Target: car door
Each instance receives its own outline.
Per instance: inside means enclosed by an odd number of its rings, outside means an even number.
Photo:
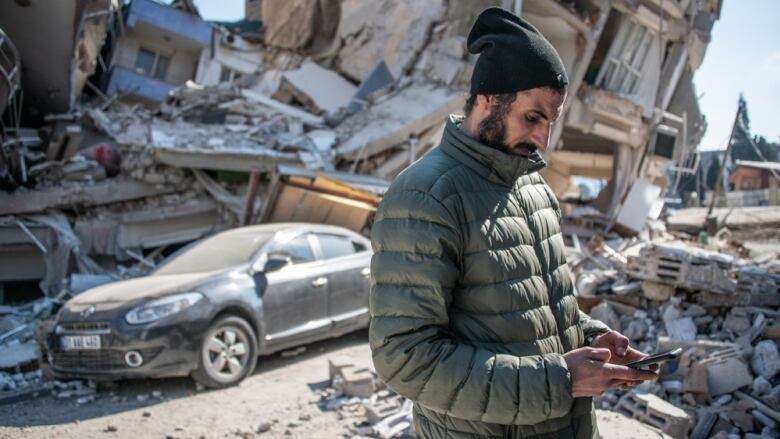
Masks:
[[[290,240],[271,244],[266,251],[267,255],[288,256],[292,262],[284,267],[265,274],[268,285],[263,295],[263,318],[265,330],[264,338],[268,344],[286,344],[295,340],[304,339],[318,332],[329,330],[331,323],[327,310],[328,304],[327,292],[328,282],[322,262],[317,260],[312,245],[312,237],[308,234],[302,234]]]
[[[329,287],[328,292],[328,308],[330,317],[334,322],[333,328],[337,333],[346,328],[356,327],[360,322],[367,323],[368,307],[370,253],[365,242],[360,242],[347,235],[324,233],[316,233],[318,249],[321,258],[328,268]]]

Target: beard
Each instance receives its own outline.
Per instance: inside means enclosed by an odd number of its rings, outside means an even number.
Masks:
[[[527,157],[531,156],[538,148],[530,142],[519,142],[511,146],[506,144],[506,126],[504,122],[506,115],[499,111],[492,111],[489,115],[480,122],[478,126],[478,139],[481,143],[509,154]]]

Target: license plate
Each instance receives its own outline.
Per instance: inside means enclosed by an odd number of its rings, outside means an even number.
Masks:
[[[87,336],[63,336],[61,340],[62,350],[95,350],[101,348],[101,341],[99,335],[89,335]]]

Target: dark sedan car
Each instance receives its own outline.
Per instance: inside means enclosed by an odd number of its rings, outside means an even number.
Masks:
[[[368,325],[368,307],[370,241],[344,228],[314,224],[280,223],[232,229],[197,242],[180,251],[148,276],[104,285],[85,292],[66,302],[58,316],[55,330],[48,338],[51,365],[56,374],[97,379],[184,376],[191,374],[198,382],[210,387],[224,387],[240,381],[253,370],[259,354],[267,354],[317,340],[341,335]]]

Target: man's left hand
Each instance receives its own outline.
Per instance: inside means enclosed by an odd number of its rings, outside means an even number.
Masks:
[[[610,363],[622,365],[645,358],[646,354],[629,346],[629,339],[615,330],[611,330],[596,337],[592,342],[591,347],[608,349],[611,353]]]
[[[644,358],[648,355],[636,349],[632,348],[629,344],[629,339],[615,330],[611,330],[596,337],[592,342],[591,347],[608,349],[611,353],[609,363],[620,365],[624,365]],[[616,385],[619,388],[625,390],[631,389],[641,382],[623,382]],[[657,371],[658,365],[652,365],[649,370]]]

